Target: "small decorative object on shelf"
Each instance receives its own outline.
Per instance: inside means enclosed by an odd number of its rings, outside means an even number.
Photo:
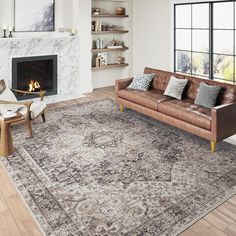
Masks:
[[[119,30],[119,27],[115,25],[107,25],[107,30],[110,31],[114,31]]]
[[[101,13],[101,9],[100,8],[97,8],[93,9],[93,14],[96,15],[100,15]]]
[[[105,48],[104,41],[103,39],[98,38],[94,44],[96,46],[93,48],[97,49],[101,49]]]
[[[107,47],[107,48],[111,49],[115,49],[122,48],[124,47],[124,43],[121,41],[114,39],[113,39]]]
[[[95,21],[95,24],[94,31],[102,31],[102,25],[101,21]]]
[[[111,42],[111,46],[117,46],[118,44],[117,40],[113,39]]]
[[[117,31],[122,29],[122,27],[114,25],[104,24],[103,25],[101,21],[92,21],[91,28],[91,30],[96,32],[107,31]]]
[[[96,58],[96,65],[94,66],[98,67],[101,67],[101,59],[98,55]]]
[[[75,29],[73,27],[71,30],[71,36],[75,36]]]
[[[101,62],[100,66],[107,66],[108,62],[107,61],[107,53],[99,53],[98,56],[99,57],[101,58]]]
[[[12,38],[13,37],[12,33],[13,31],[13,27],[11,26],[9,26],[9,38]]]
[[[95,29],[96,21],[92,21],[91,27],[91,31],[95,31]]]
[[[121,7],[117,7],[116,10],[116,14],[119,15],[125,15],[125,8]]]
[[[108,53],[98,53],[98,54],[95,61],[95,66],[98,67],[104,67],[108,65],[107,54]]]
[[[117,59],[117,63],[119,64],[123,64],[125,62],[125,58],[121,56],[118,56]]]
[[[7,24],[3,24],[2,27],[4,33],[3,38],[7,38],[7,34],[6,36],[7,30]]]

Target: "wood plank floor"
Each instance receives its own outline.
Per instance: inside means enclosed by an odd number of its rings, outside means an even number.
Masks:
[[[0,166],[0,236],[37,236],[42,235],[37,225],[34,221],[17,192],[4,170]],[[206,216],[193,225],[181,234],[181,236],[236,236],[236,195],[233,197]],[[107,98],[114,98],[114,87],[107,87],[109,88],[98,89],[84,98],[49,105],[49,110],[54,109],[59,107],[70,106],[73,104],[77,104],[89,101],[93,101],[102,99]],[[39,120],[36,122],[40,122]]]

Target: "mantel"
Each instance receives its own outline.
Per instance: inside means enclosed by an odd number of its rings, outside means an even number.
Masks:
[[[38,36],[34,36],[20,37],[4,38],[0,38],[0,42],[9,41],[25,40],[38,39],[49,39],[47,40],[54,39],[67,39],[80,38],[77,36],[64,36],[66,35],[58,36],[60,35],[54,36],[42,36],[36,35]]]

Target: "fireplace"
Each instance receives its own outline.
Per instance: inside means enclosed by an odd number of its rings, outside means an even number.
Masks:
[[[12,59],[12,88],[15,89],[27,91],[46,91],[46,96],[54,95],[57,94],[57,55],[50,55],[48,56],[27,57],[15,58]],[[27,99],[35,96],[29,95],[23,96],[19,94],[17,97],[19,99]]]

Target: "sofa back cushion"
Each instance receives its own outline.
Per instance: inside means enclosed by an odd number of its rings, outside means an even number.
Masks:
[[[166,89],[168,84],[171,77],[172,76],[173,76],[180,79],[184,79],[185,76],[180,74],[164,71],[162,70],[154,69],[146,67],[144,70],[144,74],[154,74],[156,75],[154,79],[153,80],[151,87],[155,89],[160,90],[164,92]]]
[[[209,85],[213,86],[217,86],[221,87],[221,88],[217,101],[216,105],[226,104],[234,102],[236,102],[236,85],[229,84],[217,82],[212,80],[202,79],[190,76],[185,76],[186,79],[188,79],[188,83],[187,85],[185,97],[195,100],[197,96],[201,81]]]
[[[168,84],[171,77],[171,76],[175,76],[176,78],[183,79],[188,79],[188,82],[185,91],[183,95],[183,98],[188,98],[194,100],[196,99],[199,87],[200,87],[200,83],[203,82],[209,85],[214,86],[219,86],[222,88],[218,97],[216,105],[226,104],[234,102],[236,102],[236,85],[229,84],[217,82],[212,80],[202,79],[196,77],[188,76],[176,73],[150,68],[146,67],[144,70],[144,74],[154,74],[156,75],[154,79],[153,80],[151,87],[155,89],[160,90],[164,92]]]

